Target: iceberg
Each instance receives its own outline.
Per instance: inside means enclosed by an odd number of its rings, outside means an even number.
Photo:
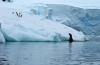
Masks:
[[[0,19],[2,25],[1,26],[2,32],[7,42],[8,41],[62,41],[69,40],[69,33],[71,33],[73,37],[74,41],[84,41],[85,39],[85,35],[80,31],[78,31],[70,27],[66,26],[63,24],[49,20],[39,16],[35,15],[28,14],[27,12],[23,12],[22,10],[21,14],[20,11],[17,10],[17,11],[14,9],[7,8],[3,8],[0,10],[0,14],[2,14],[1,16]],[[23,16],[21,17],[18,16],[20,12],[20,16],[21,15]],[[18,14],[15,13],[17,12]],[[3,14],[1,13],[5,13]]]

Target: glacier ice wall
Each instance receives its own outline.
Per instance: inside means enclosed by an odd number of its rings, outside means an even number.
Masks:
[[[100,35],[99,31],[100,33],[100,28],[99,30],[100,26],[100,9],[85,9],[71,6],[59,4],[45,4],[49,7],[47,8],[51,8],[52,10],[52,14],[51,18],[52,16],[51,20],[53,20],[66,25],[76,29],[77,30],[81,30],[82,31],[87,35]]]
[[[63,5],[59,5],[61,6],[57,5],[56,6],[54,5],[55,6],[51,5],[47,5],[54,9],[53,12],[54,10],[54,16],[59,16],[63,18],[64,19],[65,17],[66,20],[61,23],[65,23],[63,24],[67,25],[74,28],[82,31],[86,34],[91,35],[100,35],[99,31],[100,33],[100,28],[99,30],[100,26],[100,10],[98,9],[85,9],[74,7]]]

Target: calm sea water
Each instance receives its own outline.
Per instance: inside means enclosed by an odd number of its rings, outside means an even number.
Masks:
[[[86,42],[75,42],[71,43],[67,42],[10,42],[3,44],[1,42],[0,47],[0,65],[100,65],[100,43],[95,41],[90,41]]]

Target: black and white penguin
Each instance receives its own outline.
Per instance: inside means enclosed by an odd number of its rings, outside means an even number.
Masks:
[[[69,42],[73,42],[73,38],[71,33],[69,33]]]

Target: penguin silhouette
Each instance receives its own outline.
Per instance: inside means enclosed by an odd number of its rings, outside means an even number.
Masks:
[[[70,43],[73,42],[73,38],[71,33],[69,33],[69,41]]]
[[[4,2],[7,0],[2,0]]]

